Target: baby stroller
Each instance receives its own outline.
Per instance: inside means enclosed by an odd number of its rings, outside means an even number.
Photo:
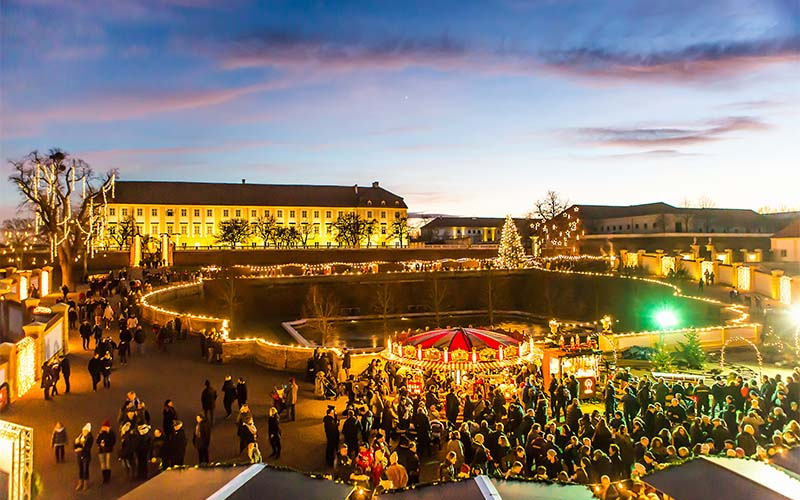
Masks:
[[[446,440],[447,431],[444,424],[439,420],[433,420],[430,422],[431,428],[431,442],[432,446],[436,446],[436,449],[441,450],[443,445]]]

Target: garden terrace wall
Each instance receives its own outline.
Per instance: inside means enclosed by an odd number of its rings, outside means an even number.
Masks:
[[[681,329],[667,332],[648,332],[613,334],[609,336],[601,336],[598,343],[601,350],[611,352],[615,347],[617,351],[623,351],[633,346],[646,347],[655,347],[656,343],[662,340],[670,348],[678,347],[678,342],[685,342],[685,334],[692,329]],[[739,326],[724,326],[696,329],[699,336],[702,347],[707,350],[721,349],[727,343],[731,346],[742,346],[747,345],[747,341],[758,343],[760,339],[761,325],[752,324]]]

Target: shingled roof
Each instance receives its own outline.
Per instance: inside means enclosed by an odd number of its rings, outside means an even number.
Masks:
[[[793,222],[779,231],[772,235],[772,238],[800,238],[800,219],[798,219]]]
[[[382,188],[376,183],[369,187],[357,186],[282,185],[274,184],[175,182],[150,181],[117,181],[115,189],[115,197],[109,202],[120,204],[146,204],[204,206],[214,205],[241,206],[280,206],[357,207],[385,207],[389,209],[408,208],[402,198]]]

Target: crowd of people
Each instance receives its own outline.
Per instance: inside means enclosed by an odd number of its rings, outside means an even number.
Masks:
[[[573,380],[567,376],[544,387],[540,369],[534,364],[504,375],[514,379],[513,389],[483,383],[480,390],[459,385],[445,373],[431,371],[424,373],[424,390],[414,395],[410,390],[411,373],[376,360],[358,377],[351,376],[340,395],[348,398],[341,417],[331,404],[323,420],[327,444],[325,458],[335,478],[373,488],[400,488],[419,481],[420,460],[441,454],[438,479],[444,481],[481,474],[507,478],[517,477],[589,485],[600,499],[657,497],[640,479],[646,473],[705,454],[766,459],[800,444],[800,369],[786,378],[765,376],[760,380],[745,380],[741,375],[717,376],[709,386],[705,380],[657,380],[648,375],[636,376],[623,369],[606,383],[602,403],[604,410],[584,411]]]

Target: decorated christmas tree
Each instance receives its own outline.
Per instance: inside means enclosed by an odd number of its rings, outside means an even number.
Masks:
[[[671,352],[668,351],[666,344],[662,341],[660,341],[655,344],[655,351],[650,355],[651,370],[658,372],[670,372],[674,370],[674,358]]]
[[[676,356],[680,361],[685,362],[688,367],[692,369],[702,369],[706,360],[706,355],[701,345],[698,333],[694,330],[689,330],[684,335],[686,341],[678,343],[679,347],[676,351]]]
[[[512,218],[508,214],[502,229],[500,245],[498,251],[498,257],[497,261],[498,267],[505,269],[514,269],[522,267],[526,259],[525,254],[517,228]]]

